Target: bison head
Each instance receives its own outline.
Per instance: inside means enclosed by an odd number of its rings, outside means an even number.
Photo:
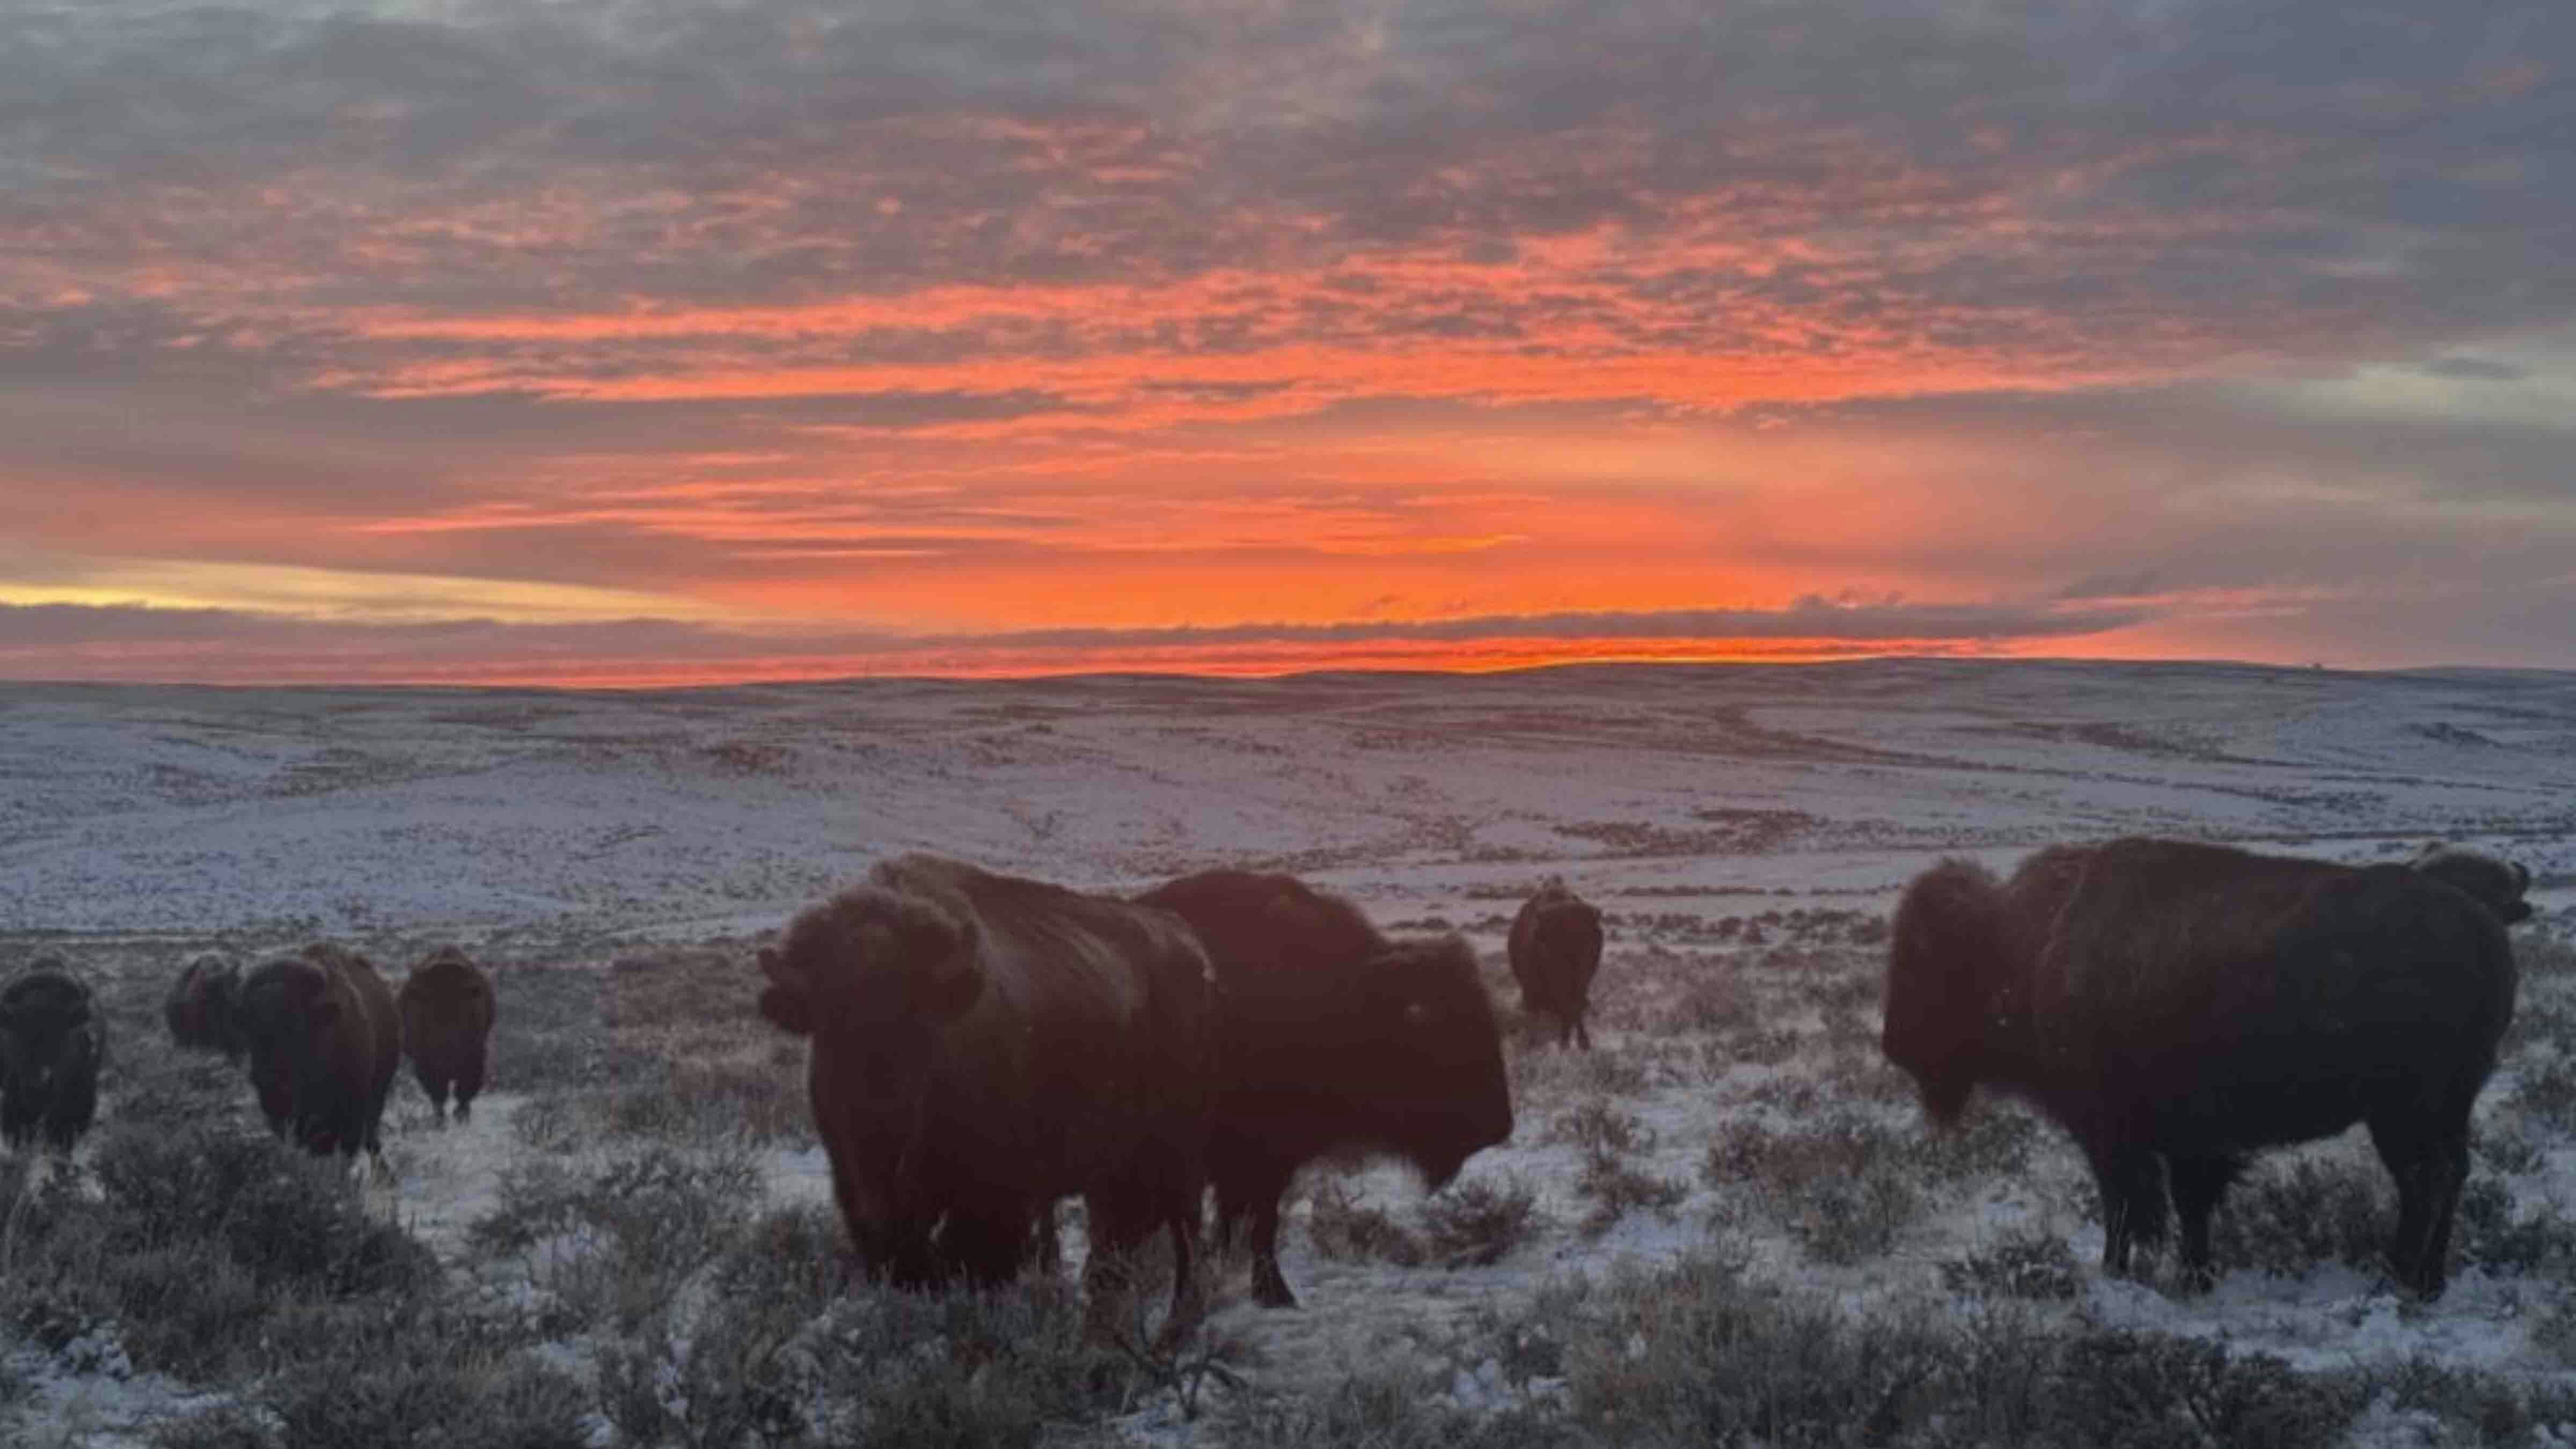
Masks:
[[[11,1095],[25,1094],[37,1101],[49,1100],[57,1083],[94,1070],[102,1054],[105,1036],[89,990],[51,957],[39,962],[0,990],[0,1082],[5,1082]]]
[[[2524,897],[2532,878],[2528,867],[2473,850],[2435,842],[2427,845],[2410,864],[2416,871],[2458,889],[2486,907],[2502,924],[2511,925],[2530,919],[2533,909]]]
[[[333,1048],[342,1029],[343,1005],[331,988],[330,972],[308,956],[271,959],[247,974],[234,998],[232,1019],[236,1035],[250,1059],[250,1074],[264,1113],[274,1129],[304,1128],[299,1118],[333,1090],[331,1079]]]
[[[1475,1151],[1509,1140],[1513,1117],[1498,1028],[1471,946],[1460,936],[1451,936],[1390,944],[1372,960],[1363,975],[1369,997],[1362,1015],[1373,1037],[1351,1063],[1362,1079],[1351,1085],[1374,1096],[1369,1112],[1385,1124],[1385,1141],[1413,1163],[1434,1190],[1446,1185]]]
[[[235,1000],[240,984],[239,967],[224,958],[210,953],[193,959],[175,983],[165,1003],[165,1018],[174,1043],[184,1048],[220,1051],[230,1058],[238,1058],[243,1050],[234,1020]]]
[[[1912,880],[1894,915],[1883,1003],[1882,1050],[1889,1061],[1912,1076],[1927,1112],[1939,1123],[1955,1122],[1982,1073],[1988,981],[2008,950],[2001,890],[1992,874],[1970,861],[1944,860]]]
[[[895,1214],[909,1175],[908,1164],[924,1126],[925,1106],[943,1057],[947,1029],[975,1007],[985,982],[976,958],[981,935],[970,916],[939,900],[865,884],[843,892],[793,918],[779,946],[763,948],[757,960],[767,984],[758,1009],[773,1026],[813,1040],[810,1080],[815,1116],[847,1191],[885,1200],[856,1204],[861,1218]]]

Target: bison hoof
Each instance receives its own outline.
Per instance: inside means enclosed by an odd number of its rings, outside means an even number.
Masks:
[[[1276,1309],[1291,1309],[1300,1306],[1297,1299],[1281,1277],[1272,1276],[1265,1278],[1257,1278],[1253,1286],[1253,1299],[1259,1306]]]

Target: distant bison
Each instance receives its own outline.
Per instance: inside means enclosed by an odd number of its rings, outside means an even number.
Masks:
[[[1435,1190],[1453,1178],[1470,1154],[1508,1139],[1514,1123],[1497,1027],[1471,948],[1458,936],[1390,943],[1352,905],[1284,875],[1215,870],[1172,881],[1139,898],[1186,920],[1209,951],[1218,986],[1218,1093],[1207,1158],[1223,1237],[1247,1211],[1252,1216],[1253,1295],[1268,1307],[1296,1304],[1276,1259],[1281,1199],[1300,1166],[1345,1150],[1390,1153],[1411,1163]]]
[[[1556,1023],[1560,1048],[1571,1038],[1585,1050],[1592,1048],[1586,1023],[1591,983],[1598,970],[1603,946],[1602,913],[1568,888],[1561,879],[1551,878],[1520,908],[1510,928],[1507,945],[1510,969],[1521,990],[1524,1009],[1545,1014]]]
[[[2495,916],[2460,892],[2403,866],[2352,867],[2175,841],[2124,839],[2097,846],[2049,848],[2029,858],[2007,883],[1968,861],[1945,860],[1914,879],[1895,913],[1885,1000],[1884,1052],[1913,1077],[1936,1120],[1954,1120],[1979,1085],[2030,1101],[2067,1129],[2086,1153],[2103,1203],[2106,1272],[2127,1273],[2133,1241],[2161,1241],[2170,1205],[2180,1213],[2182,1259],[2193,1282],[2208,1276],[2210,1216],[2256,1149],[2329,1136],[2361,1120],[2397,1185],[2401,1208],[2390,1259],[2402,1284],[2429,1297],[2445,1286],[2449,1237],[2466,1170],[2470,1110],[2492,1069],[2518,990],[2513,956]]]
[[[880,862],[864,881],[795,916],[780,947],[761,951],[761,1014],[784,1031],[813,1038],[808,1081],[814,1118],[832,1164],[835,1197],[866,1268],[909,1287],[956,1275],[987,1285],[1016,1274],[1037,1216],[1062,1195],[1086,1196],[1097,1264],[1105,1268],[1167,1226],[1176,1248],[1175,1312],[1189,1289],[1207,1121],[1211,1011],[1207,960],[1185,926],[1164,913],[920,854]]]
[[[250,1061],[250,1076],[269,1126],[315,1154],[354,1157],[362,1147],[381,1164],[380,1118],[401,1054],[400,1027],[393,996],[371,964],[355,953],[326,944],[314,944],[297,956],[272,959],[247,973],[235,998],[234,1021]]]
[[[90,990],[58,958],[42,958],[0,988],[0,1139],[14,1150],[24,1150],[41,1135],[45,1146],[66,1154],[89,1129],[95,1114],[98,1076],[106,1060],[106,1026]]]
[[[2413,869],[2460,890],[2487,906],[2504,925],[2517,924],[2530,918],[2534,911],[2524,897],[2532,878],[2528,868],[2472,849],[2438,843],[2428,845],[2411,863]]]
[[[245,1050],[232,1020],[234,1005],[242,981],[239,966],[225,957],[209,953],[194,958],[174,981],[164,1003],[165,1021],[174,1044],[184,1049],[218,1052],[237,1061]]]
[[[411,971],[398,993],[402,1048],[412,1061],[416,1076],[442,1124],[445,1120],[451,1084],[456,1098],[455,1119],[464,1122],[486,1079],[488,1040],[496,1018],[495,993],[490,979],[459,949],[449,945],[432,954]]]

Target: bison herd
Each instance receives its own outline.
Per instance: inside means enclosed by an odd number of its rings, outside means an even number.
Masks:
[[[1282,874],[1205,870],[1127,898],[1077,891],[917,853],[882,861],[861,881],[799,912],[758,956],[760,1017],[808,1043],[808,1095],[851,1246],[867,1273],[904,1287],[1001,1282],[1054,1255],[1055,1205],[1071,1196],[1086,1204],[1095,1282],[1118,1280],[1134,1250],[1166,1234],[1175,1259],[1173,1323],[1191,1292],[1204,1199],[1212,1189],[1220,1244],[1248,1228],[1253,1297],[1271,1307],[1296,1303],[1277,1260],[1282,1202],[1298,1170],[1321,1159],[1375,1154],[1408,1163],[1435,1189],[1514,1129],[1500,1026],[1463,935],[1385,936],[1350,902]],[[2528,917],[2528,870],[2470,850],[2433,849],[2407,865],[2347,866],[2174,840],[2130,838],[2038,850],[2005,877],[1967,859],[1943,859],[1909,882],[1893,915],[1883,1001],[1884,1056],[1911,1078],[1935,1124],[1956,1122],[1978,1089],[2030,1103],[2082,1151],[2101,1199],[2105,1272],[2122,1274],[2177,1221],[2186,1281],[2207,1281],[2212,1213],[2257,1151],[2365,1126],[2399,1193],[2390,1261],[2400,1284],[2438,1295],[2467,1168],[2469,1121],[2515,1007],[2518,973],[2503,927]],[[460,1123],[483,1085],[496,1007],[491,977],[451,947],[416,965],[397,992],[358,954],[318,944],[246,969],[213,955],[189,963],[164,1003],[172,1041],[243,1063],[269,1128],[315,1154],[378,1155],[384,1102],[405,1055],[443,1124],[451,1092]],[[0,1139],[68,1152],[93,1119],[106,1025],[87,985],[49,958],[0,987]],[[1559,880],[1547,881],[1511,921],[1507,956],[1527,1014],[1587,1050],[1589,995],[1603,949],[1602,915]]]

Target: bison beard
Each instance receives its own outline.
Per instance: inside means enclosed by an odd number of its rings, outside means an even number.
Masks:
[[[1229,1241],[1240,1218],[1251,1215],[1254,1295],[1265,1306],[1296,1304],[1276,1259],[1281,1200],[1298,1168],[1323,1156],[1350,1151],[1389,1153],[1410,1162],[1434,1189],[1446,1184],[1474,1152],[1509,1139],[1512,1115],[1497,1026],[1470,947],[1459,937],[1389,942],[1352,906],[1287,876],[1211,870],[1168,883],[1138,899],[1181,916],[1206,947],[1218,981],[1218,1089],[1207,1160],[1222,1238]]]
[[[494,990],[488,977],[460,950],[447,946],[429,956],[408,975],[397,997],[403,1048],[414,1064],[415,1075],[442,1125],[447,1121],[447,1100],[452,1085],[456,1100],[455,1121],[464,1122],[486,1079],[488,1039],[496,1017]]]
[[[2470,1111],[2490,1072],[2518,990],[2514,960],[2495,915],[2461,891],[2402,866],[2351,867],[2182,842],[2129,839],[2039,851],[2003,884],[1969,861],[1945,860],[1911,882],[1895,916],[1885,1000],[1884,1052],[1913,1078],[1935,1119],[1953,1120],[1979,1085],[2030,1101],[2067,1130],[2085,1152],[2103,1202],[2105,1271],[2127,1273],[2133,1242],[2162,1240],[2170,1208],[2180,1215],[2182,1260],[2194,1284],[2208,1277],[2210,1217],[2256,1149],[2322,1138],[2362,1121],[2400,1193],[2400,1215],[2389,1256],[2399,1281],[2427,1297],[2443,1290],[2452,1225],[2466,1170]]]
[[[272,959],[246,975],[236,1000],[234,1020],[250,1057],[250,1075],[268,1126],[317,1155],[354,1156],[362,1147],[381,1165],[380,1118],[401,1057],[400,1029],[393,996],[371,964],[353,952],[317,943],[296,957]]]
[[[1165,914],[917,854],[880,863],[865,881],[797,915],[779,947],[762,951],[762,1015],[781,1029],[813,1039],[808,1088],[851,1242],[869,1271],[913,1287],[958,1275],[986,1285],[1013,1277],[1025,1256],[1035,1217],[1061,1195],[1084,1195],[1094,1235],[1094,1284],[1112,1280],[1157,1227],[1170,1228],[1176,1256],[1172,1332],[1180,1328],[1190,1281],[1206,1128],[1211,1028],[1207,961],[1185,928]]]
[[[48,1148],[67,1155],[91,1125],[95,1114],[97,1078],[106,1056],[106,1028],[91,992],[61,961],[49,957],[36,962],[0,989],[0,1141],[19,1151],[40,1137]]]
[[[1591,1047],[1586,1020],[1590,987],[1599,967],[1603,945],[1602,914],[1558,880],[1551,879],[1519,909],[1508,932],[1507,949],[1510,969],[1521,990],[1525,1009],[1545,1014],[1557,1022],[1560,1049],[1571,1039],[1588,1051]]]

